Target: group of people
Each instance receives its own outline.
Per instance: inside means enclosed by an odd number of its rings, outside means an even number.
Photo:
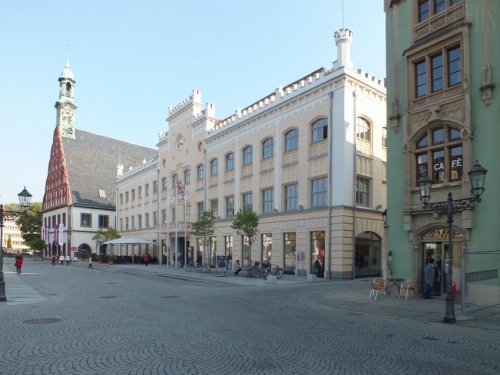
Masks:
[[[57,262],[59,265],[65,265],[63,264],[69,265],[71,259],[72,258],[68,255],[65,256],[61,254],[58,258],[54,254],[52,257],[52,265],[56,265]],[[58,263],[57,260],[57,258],[58,259]]]

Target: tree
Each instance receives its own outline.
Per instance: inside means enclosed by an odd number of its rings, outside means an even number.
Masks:
[[[27,244],[31,249],[39,251],[43,251],[45,248],[45,242],[43,239],[39,238],[36,238],[31,241],[27,242]]]
[[[251,210],[239,210],[231,226],[231,228],[237,231],[238,235],[242,236],[246,236],[249,242],[250,250],[251,252],[251,248],[254,238],[258,231],[259,218],[256,213]]]
[[[18,206],[11,208],[17,211],[22,212],[20,216],[17,218],[16,222],[19,226],[22,233],[23,239],[28,243],[37,239],[41,239],[42,209],[42,204],[39,202],[35,202],[28,208],[24,212]]]
[[[215,218],[212,211],[204,211],[200,218],[197,222],[193,223],[193,234],[199,238],[203,238],[204,248],[209,250],[208,254],[209,260],[211,256],[209,246],[209,242],[210,238],[215,234],[215,227],[214,222]]]
[[[106,229],[99,229],[93,237],[92,239],[98,242],[99,246],[98,246],[100,249],[100,244],[107,241],[119,238],[121,237],[117,230],[112,227],[110,227]]]

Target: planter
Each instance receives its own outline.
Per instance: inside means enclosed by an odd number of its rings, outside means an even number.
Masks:
[[[114,263],[114,261],[112,260],[108,260],[108,264],[111,265],[115,264]]]

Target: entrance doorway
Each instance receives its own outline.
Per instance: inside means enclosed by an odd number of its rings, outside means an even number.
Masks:
[[[422,238],[423,240],[422,245],[423,251],[421,273],[423,288],[424,281],[423,269],[432,257],[435,261],[435,275],[432,294],[434,296],[440,296],[447,293],[450,261],[449,236],[448,228],[439,228],[425,233]],[[452,281],[460,285],[462,254],[462,245],[464,242],[464,234],[458,229],[453,229],[452,255]]]
[[[355,277],[373,277],[380,276],[381,270],[381,240],[376,234],[369,232],[364,232],[356,237],[354,267]]]

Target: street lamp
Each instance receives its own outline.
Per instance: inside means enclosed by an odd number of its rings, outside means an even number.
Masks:
[[[453,256],[453,217],[455,213],[461,212],[468,208],[474,207],[474,203],[478,203],[482,200],[480,198],[485,189],[484,184],[487,171],[476,161],[469,174],[471,186],[471,192],[473,196],[469,198],[453,200],[451,191],[448,194],[448,199],[442,202],[430,203],[432,180],[426,175],[420,177],[417,183],[420,195],[420,199],[424,208],[429,208],[435,212],[439,213],[443,213],[447,214],[448,232],[448,274],[446,282],[447,295],[446,296],[446,308],[443,322],[448,323],[455,323],[454,304],[454,298],[452,294],[452,278]]]
[[[0,302],[4,302],[7,301],[5,291],[5,283],[3,269],[3,236],[4,220],[13,220],[21,215],[30,205],[32,195],[25,188],[18,194],[20,205],[23,211],[4,210],[3,206],[4,205],[0,204]]]

